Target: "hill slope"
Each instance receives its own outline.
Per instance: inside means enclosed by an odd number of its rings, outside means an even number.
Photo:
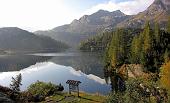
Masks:
[[[141,28],[144,24],[146,21],[150,21],[152,25],[155,22],[157,22],[161,24],[161,27],[164,27],[162,28],[166,27],[166,23],[168,19],[168,17],[170,14],[170,0],[155,0],[145,11],[141,12],[136,15],[133,16],[129,19],[122,22],[117,25],[117,27],[133,28]]]
[[[36,34],[45,35],[49,36],[57,40],[60,40],[67,43],[68,44],[72,46],[77,46],[81,40],[84,40],[94,35],[98,32],[109,29],[115,26],[122,21],[130,17],[131,16],[126,15],[120,11],[119,10],[111,12],[102,10],[99,10],[99,11],[91,15],[85,15],[78,20],[73,20],[71,24],[60,26],[48,31],[39,31],[35,32]]]
[[[160,23],[160,27],[165,28],[167,23],[168,17],[170,13],[170,0],[155,0],[145,11],[141,12],[136,15],[132,15],[130,16],[123,13],[119,10],[111,12],[102,10],[97,11],[99,12],[94,13],[91,15],[85,15],[78,20],[75,19],[71,24],[60,26],[48,31],[38,31],[34,33],[41,35],[46,35],[51,37],[57,40],[60,40],[72,46],[77,46],[80,42],[80,41],[88,39],[88,38],[93,36],[99,32],[101,32],[111,30],[118,27],[121,28],[142,28],[146,21],[150,21],[152,25],[156,22]]]
[[[48,37],[43,36],[39,36],[35,35],[34,34],[24,30],[14,27],[7,27],[5,28],[0,28],[0,49],[2,50],[16,52],[33,52],[40,51],[44,52],[51,51],[58,51],[62,50],[67,47],[67,46],[63,44],[60,42],[54,40]]]

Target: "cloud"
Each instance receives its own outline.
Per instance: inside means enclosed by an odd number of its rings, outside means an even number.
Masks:
[[[90,75],[87,75],[87,79],[88,78],[97,82],[101,84],[106,84],[106,83],[105,79],[101,79],[101,78],[92,74],[88,74]]]
[[[0,0],[0,14],[1,12],[0,21],[0,27],[14,27],[16,26],[22,28],[34,30],[43,29],[50,29],[63,24],[69,23],[75,18],[76,14],[76,12],[66,6],[63,2],[63,0]]]
[[[72,68],[69,69],[69,70],[71,74],[72,74],[79,77],[83,75],[83,73],[79,70],[80,71],[76,71]]]
[[[0,21],[0,27],[15,27],[15,26],[19,27],[23,29],[34,31],[35,30],[44,30],[53,28],[61,25],[70,23],[72,20],[77,19],[86,14],[91,14],[99,10],[100,9],[102,9],[110,11],[118,10],[118,9],[127,14],[135,14],[146,9],[153,1],[154,0],[111,0],[107,2],[101,3],[100,3],[89,8],[90,9],[86,8],[86,11],[79,10],[75,7],[71,6],[67,6],[72,4],[69,3],[73,1],[69,0],[65,0],[68,1],[65,3],[64,0],[0,0],[0,14],[1,12]],[[82,7],[81,6],[85,6],[89,5],[83,2],[82,3],[82,4],[76,6],[80,6],[81,9]],[[67,2],[68,5],[66,5]]]
[[[91,74],[88,75],[79,70],[77,71],[72,68],[69,69],[69,70],[71,74],[72,74],[76,76],[81,77],[82,76],[94,81],[101,84],[106,84],[106,83],[105,79],[103,79],[95,75]]]
[[[142,11],[143,11],[152,4],[154,0],[134,0],[124,1],[118,2],[115,0],[110,0],[109,2],[101,4],[96,5],[84,12],[84,14],[91,14],[101,9],[104,10],[112,11],[119,10],[120,10],[126,14],[131,15],[136,14]]]

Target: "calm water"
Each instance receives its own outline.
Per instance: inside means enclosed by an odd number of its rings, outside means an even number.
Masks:
[[[58,84],[60,83],[65,86],[65,91],[67,91],[68,87],[65,82],[69,79],[78,80],[82,82],[80,85],[80,89],[81,91],[85,91],[90,93],[94,93],[98,92],[102,94],[106,94],[111,91],[110,86],[111,85],[107,85],[104,79],[104,76],[102,63],[101,58],[101,54],[95,53],[84,53],[76,51],[76,52],[53,53],[41,53],[22,55],[16,55],[0,56],[0,84],[5,86],[9,86],[11,79],[11,77],[21,73],[23,77],[22,84],[23,84],[21,88],[24,90],[32,83],[36,82],[37,80],[41,81],[50,82]]]

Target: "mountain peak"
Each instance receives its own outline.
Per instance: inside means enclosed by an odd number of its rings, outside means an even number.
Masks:
[[[101,10],[103,9],[99,10],[96,12],[90,15],[100,15],[98,16],[109,15],[110,13],[110,12],[106,10]]]
[[[167,11],[170,10],[170,0],[155,0],[151,6],[156,5],[163,8],[163,9]]]
[[[70,45],[74,47],[78,45],[76,44],[79,44],[81,40],[84,40],[92,36],[97,34],[99,32],[107,30],[111,30],[113,28],[119,23],[131,17],[128,15],[126,15],[119,10],[114,11],[112,12],[104,10],[98,10],[98,11],[90,15],[85,15],[78,19],[73,20],[70,24],[58,27],[57,27],[49,32],[47,31],[37,32],[38,34],[49,35],[47,36],[51,35],[51,37],[61,41],[65,42]]]
[[[109,11],[100,9],[101,10],[99,10],[95,13],[99,12],[97,13],[109,13]]]
[[[122,13],[124,13],[119,10],[115,10],[115,11],[112,12]]]
[[[152,26],[154,22],[156,22],[160,23],[161,26],[164,27],[164,23],[168,22],[167,21],[168,16],[170,13],[170,0],[156,0],[144,11],[139,13],[128,20],[124,21],[117,25],[117,27],[134,28],[140,28],[144,26],[142,25],[144,25],[146,21],[150,21],[152,24]]]
[[[0,28],[1,29],[11,29],[22,30],[20,28],[16,27],[2,27],[4,28]]]
[[[126,14],[125,14],[121,11],[119,10],[115,10],[117,11],[113,11],[112,14],[116,15],[119,16],[117,15],[122,16],[126,16]]]
[[[110,12],[109,11],[100,9],[101,10],[99,10],[93,14],[109,14],[113,13],[116,14],[125,14],[119,10],[117,10]]]
[[[17,27],[2,27],[4,28],[0,28],[0,31],[5,31],[3,32],[7,31],[5,32],[12,31],[12,32],[16,31],[16,32],[20,31],[24,32],[22,31],[29,32],[24,30],[23,30]]]
[[[154,3],[160,3],[161,2],[165,5],[170,5],[170,0],[155,0]]]

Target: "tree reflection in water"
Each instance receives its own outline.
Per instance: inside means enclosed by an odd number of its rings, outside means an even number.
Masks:
[[[109,83],[110,82],[112,90],[112,92],[113,92],[117,93],[118,91],[122,92],[126,90],[126,86],[125,81],[127,80],[128,76],[127,72],[128,73],[126,65],[122,66],[124,67],[117,66],[116,68],[112,67],[109,63],[104,67],[104,74],[106,82],[107,83]]]

